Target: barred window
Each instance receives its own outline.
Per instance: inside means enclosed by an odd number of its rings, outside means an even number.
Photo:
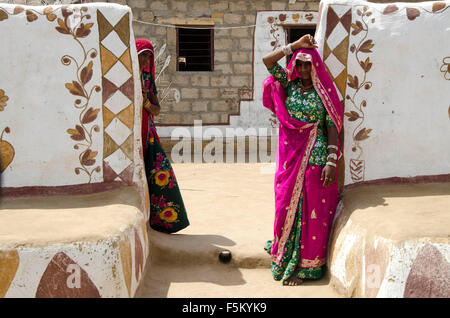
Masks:
[[[177,71],[213,71],[214,67],[214,40],[213,36],[214,32],[214,28],[206,29],[203,27],[192,27],[188,28],[182,27],[177,27]]]

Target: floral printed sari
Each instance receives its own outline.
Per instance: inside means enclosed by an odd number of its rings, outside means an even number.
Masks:
[[[150,198],[150,226],[155,230],[166,233],[173,233],[181,230],[187,227],[189,223],[182,197],[172,166],[161,145],[159,139],[153,119],[153,115],[149,114],[143,107],[143,119],[142,136],[144,155],[145,169],[148,183]],[[156,85],[154,79],[154,61],[151,61],[149,68],[141,69],[141,78],[142,88],[145,98],[144,103],[149,101],[151,96],[157,94]],[[135,41],[138,54],[146,50],[153,52],[153,47],[149,41],[141,39]]]

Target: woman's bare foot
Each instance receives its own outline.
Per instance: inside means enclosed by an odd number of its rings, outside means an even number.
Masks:
[[[302,284],[303,282],[303,280],[299,278],[295,277],[291,277],[282,283],[284,284],[282,285],[289,286],[297,286]]]

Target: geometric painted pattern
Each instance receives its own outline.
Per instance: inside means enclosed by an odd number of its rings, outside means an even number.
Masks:
[[[345,95],[347,83],[347,61],[349,46],[349,41],[352,18],[352,13],[351,6],[339,5],[333,6],[329,5],[327,13],[327,25],[325,35],[325,40],[323,54],[324,63],[336,86],[341,102],[343,102]]]
[[[131,185],[133,177],[134,161],[134,135],[133,131],[134,121],[134,84],[130,51],[130,17],[128,12],[121,17],[109,17],[98,9],[97,16],[99,31],[100,53],[102,68],[103,104],[102,111],[103,116],[104,138],[103,161],[104,181],[120,181]]]

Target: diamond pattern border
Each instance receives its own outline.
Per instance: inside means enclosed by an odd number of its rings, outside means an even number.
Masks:
[[[346,94],[347,68],[347,63],[349,47],[349,43],[352,15],[352,7],[339,5],[334,10],[334,6],[328,6],[327,17],[323,58],[324,63],[337,88],[343,105],[343,102]]]
[[[100,55],[102,66],[102,79],[103,105],[102,109],[104,145],[103,157],[104,177],[104,182],[120,181],[128,184],[132,184],[134,165],[134,88],[134,84],[130,51],[130,16],[128,12],[120,18],[116,17],[112,23],[101,10],[97,10],[97,19],[99,31]]]

